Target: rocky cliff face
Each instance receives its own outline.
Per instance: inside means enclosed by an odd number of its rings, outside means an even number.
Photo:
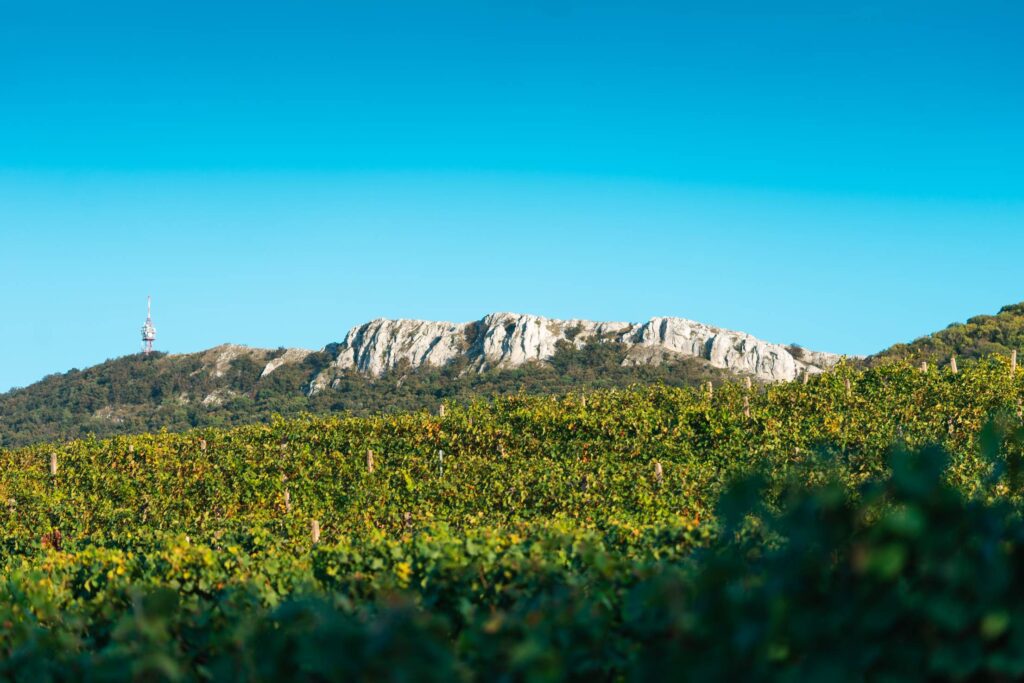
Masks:
[[[661,380],[685,384],[721,378],[726,374],[750,376],[762,381],[789,380],[830,367],[839,357],[767,343],[748,335],[677,318],[655,318],[643,323],[554,320],[537,316],[497,313],[469,323],[378,320],[353,328],[341,343],[330,343],[319,351],[257,348],[228,344],[191,354],[134,354],[106,361],[90,368],[52,375],[28,387],[0,394],[0,447],[76,437],[88,431],[104,436],[159,428],[186,429],[199,425],[243,423],[306,410],[316,413],[351,411],[355,414],[437,408],[436,389],[443,386],[461,398],[515,391],[522,386],[517,375],[477,375],[489,369],[513,368],[558,359],[568,361],[566,374],[528,373],[528,390],[562,392]],[[616,342],[613,352],[561,354],[564,347],[581,348]],[[442,377],[405,374],[397,369],[449,367]],[[654,370],[646,367],[667,362],[672,366]],[[607,362],[622,362],[622,368],[607,368]]]
[[[329,387],[337,371],[355,370],[375,377],[400,367],[442,366],[464,356],[472,368],[481,371],[545,361],[554,355],[560,342],[570,343],[579,348],[590,343],[619,342],[629,349],[625,364],[659,363],[677,356],[701,358],[714,366],[767,381],[793,380],[804,373],[818,373],[841,360],[839,355],[799,350],[762,341],[748,334],[723,329],[680,318],[653,318],[645,323],[597,322],[582,320],[555,320],[538,316],[493,312],[477,322],[459,323],[379,319],[353,328],[336,350],[336,357],[331,366],[314,378],[310,389],[314,392]]]

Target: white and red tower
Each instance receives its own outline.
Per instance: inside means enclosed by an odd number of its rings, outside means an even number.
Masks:
[[[153,343],[156,339],[156,329],[152,321],[151,312],[151,297],[147,297],[147,317],[145,323],[142,328],[142,345],[144,355],[149,355],[153,350]]]

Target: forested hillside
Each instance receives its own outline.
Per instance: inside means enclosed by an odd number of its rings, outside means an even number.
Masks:
[[[718,381],[729,375],[700,359],[682,358],[659,365],[622,365],[627,351],[620,345],[607,342],[578,349],[563,343],[550,361],[479,373],[458,362],[442,368],[397,369],[377,379],[355,371],[340,373],[335,387],[309,394],[310,381],[333,359],[330,351],[311,353],[297,363],[285,364],[267,375],[261,374],[267,362],[286,351],[251,349],[225,355],[232,360],[218,363],[216,349],[205,354],[132,356],[112,360],[84,370],[50,376],[36,384],[0,395],[0,446],[12,447],[40,441],[156,431],[164,427],[175,432],[198,427],[238,425],[269,420],[272,415],[295,416],[301,413],[367,415],[383,412],[436,409],[442,400],[465,402],[474,398],[520,392],[539,394],[563,393],[575,389],[622,388],[634,383],[691,386],[712,379]]]
[[[959,359],[975,359],[991,354],[1009,355],[1014,349],[1024,355],[1024,302],[1003,307],[996,315],[980,315],[971,318],[964,323],[954,323],[942,330],[905,344],[897,344],[869,358],[868,362],[877,363],[895,359],[923,360],[933,362],[948,362],[954,355]]]

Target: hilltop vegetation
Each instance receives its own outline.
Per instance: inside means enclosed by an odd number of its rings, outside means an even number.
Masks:
[[[0,674],[24,680],[113,678],[277,680],[296,676],[309,680],[661,680],[679,670],[698,680],[929,676],[940,680],[1024,676],[1023,529],[1019,512],[1024,488],[1020,434],[1024,376],[998,357],[967,365],[959,374],[898,364],[863,370],[844,365],[809,382],[767,386],[719,385],[713,390],[656,386],[552,396],[516,396],[447,407],[444,416],[424,411],[367,417],[310,417],[235,428],[133,436],[0,451],[0,500],[6,500],[0,616]]]
[[[897,344],[870,358],[869,362],[877,363],[897,359],[921,360],[946,363],[954,355],[959,359],[975,360],[993,354],[1008,356],[1014,350],[1024,355],[1024,302],[1003,307],[996,315],[983,315],[972,317],[965,323],[954,323],[944,329],[906,344]]]
[[[227,427],[268,421],[274,416],[346,414],[359,416],[437,408],[443,400],[466,403],[475,399],[514,393],[555,395],[573,391],[646,385],[695,386],[707,381],[724,382],[735,376],[698,358],[677,358],[658,365],[624,363],[629,351],[624,344],[606,341],[577,348],[563,341],[552,359],[511,369],[477,372],[461,357],[445,367],[396,368],[377,378],[354,371],[331,371],[336,380],[324,391],[310,392],[311,383],[334,359],[333,349],[312,353],[263,375],[263,368],[286,350],[247,349],[223,364],[211,360],[217,349],[203,353],[171,356],[164,354],[127,356],[86,369],[51,376],[31,386],[0,394],[0,446],[15,447],[35,442],[153,432],[165,428],[174,432],[206,427]],[[1013,349],[1024,352],[1024,303],[1004,307],[997,315],[976,317],[910,343],[896,345],[863,361],[870,366],[901,359],[947,363],[952,355],[967,363],[991,354],[1008,356]],[[806,352],[795,345],[787,348],[799,361]]]
[[[476,398],[510,393],[557,394],[579,389],[622,388],[635,383],[687,386],[728,375],[698,359],[681,359],[660,365],[622,366],[626,351],[620,344],[592,344],[578,350],[565,343],[548,363],[537,363],[513,369],[481,373],[468,371],[464,361],[441,368],[399,369],[377,379],[352,371],[340,375],[337,387],[309,395],[309,383],[333,358],[329,352],[312,353],[298,363],[283,365],[267,376],[260,376],[267,361],[285,350],[241,353],[220,370],[213,368],[204,354],[132,356],[112,360],[84,370],[49,376],[37,384],[0,395],[0,446],[13,447],[43,441],[159,431],[164,428],[173,431],[215,426],[223,427],[269,421],[273,415],[290,416],[339,413],[364,416],[376,413],[434,409],[444,400],[466,402]]]

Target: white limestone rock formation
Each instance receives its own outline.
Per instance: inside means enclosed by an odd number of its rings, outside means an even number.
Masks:
[[[817,373],[839,361],[840,355],[819,353],[814,356],[817,364],[796,358],[789,348],[760,340],[746,333],[727,330],[680,318],[654,318],[637,328],[635,332],[622,341],[640,346],[653,347],[684,356],[703,358],[713,366],[752,376],[765,381],[786,381],[794,379],[804,372]]]
[[[235,360],[242,357],[248,357],[259,363],[267,352],[265,349],[260,349],[237,344],[223,344],[203,352],[201,356],[202,368],[214,378],[221,378],[226,374]]]
[[[554,355],[560,342],[568,342],[579,348],[591,343],[618,342],[629,348],[624,364],[649,364],[682,357],[700,358],[714,366],[766,381],[790,381],[805,373],[818,373],[838,362],[842,356],[828,353],[805,351],[763,341],[745,333],[727,330],[680,318],[657,317],[645,323],[599,322],[584,320],[555,320],[539,316],[508,313],[492,313],[478,321],[460,323],[380,319],[352,328],[341,344],[336,346],[337,354],[331,366],[315,377],[309,390],[314,393],[331,385],[338,373],[352,370],[378,377],[401,367],[443,366],[465,356],[471,367],[481,371],[546,361]]]
[[[440,366],[446,364],[467,350],[465,331],[468,324],[407,320],[393,320],[379,319],[351,329],[341,347],[341,351],[333,364],[340,369],[354,369],[374,376],[378,376],[407,362],[410,367],[414,368],[426,365]]]
[[[251,359],[255,363],[264,365],[260,378],[265,377],[283,365],[300,362],[313,352],[305,349],[291,348],[283,352],[235,344],[224,344],[199,353],[202,364],[201,371],[208,372],[212,378],[217,379],[224,377],[235,360],[244,357]]]
[[[268,361],[260,376],[262,378],[267,376],[280,367],[287,365],[301,362],[313,352],[309,350],[296,348],[289,348],[282,354]]]

